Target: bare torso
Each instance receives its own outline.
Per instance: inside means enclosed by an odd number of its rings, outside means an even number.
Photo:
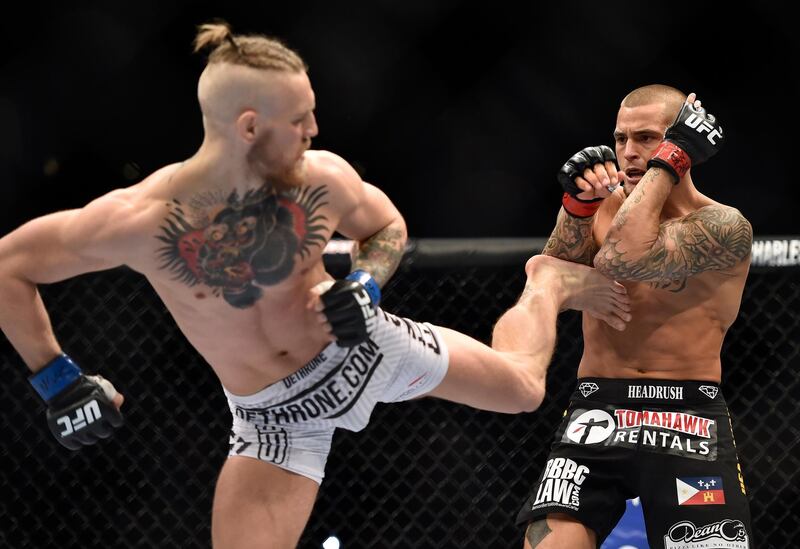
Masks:
[[[327,177],[327,154],[309,150],[306,154],[301,187],[287,192],[277,192],[271,187],[252,189],[232,195],[214,187],[213,182],[203,180],[203,172],[192,168],[191,161],[161,169],[138,185],[117,192],[144,214],[136,224],[137,244],[128,265],[146,277],[165,304],[185,336],[214,369],[224,386],[235,394],[250,394],[284,377],[306,364],[330,341],[314,311],[307,308],[311,287],[330,278],[321,261],[323,249],[351,202],[350,192],[334,177]]]
[[[612,329],[607,324],[588,315],[583,314],[584,352],[578,371],[578,377],[649,378],[719,381],[721,373],[720,352],[725,334],[737,316],[750,261],[744,261],[728,271],[707,271],[687,278],[683,287],[677,284],[665,289],[656,288],[650,283],[624,282],[631,300],[633,319],[623,332]],[[605,239],[614,215],[622,203],[621,194],[609,198],[598,212],[593,229],[593,236],[598,249]]]

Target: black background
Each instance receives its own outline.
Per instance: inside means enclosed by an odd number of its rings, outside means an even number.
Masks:
[[[798,123],[797,45],[792,35],[794,23],[780,3],[763,1],[733,8],[710,3],[691,7],[676,3],[614,2],[497,3],[441,2],[155,2],[149,0],[126,3],[80,3],[80,7],[27,3],[27,12],[2,21],[0,70],[0,228],[4,234],[31,217],[61,208],[76,207],[113,188],[129,185],[160,166],[192,156],[203,138],[195,85],[205,59],[190,52],[196,25],[217,17],[228,19],[236,33],[264,33],[282,38],[306,59],[317,98],[320,133],[313,146],[338,152],[393,199],[405,215],[412,237],[547,236],[552,228],[561,196],[554,175],[565,159],[583,146],[610,142],[619,101],[631,89],[649,83],[666,83],[696,93],[724,125],[727,144],[720,154],[692,172],[699,190],[744,212],[759,235],[798,233],[794,212],[795,133]]]

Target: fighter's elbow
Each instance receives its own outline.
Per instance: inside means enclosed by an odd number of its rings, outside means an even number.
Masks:
[[[610,264],[603,253],[602,247],[601,249],[595,256],[593,260],[593,265],[595,269],[605,276],[609,275],[610,268]]]
[[[4,242],[5,239],[0,239],[0,281],[11,280],[26,280],[24,265],[24,254],[14,248],[12,244],[8,242]]]
[[[648,252],[627,251],[621,254],[610,248],[602,248],[595,256],[592,263],[595,269],[601,274],[607,278],[618,281],[644,281],[649,273],[647,267],[649,260]]]
[[[408,236],[408,232],[406,223],[404,218],[398,211],[396,216],[391,221],[388,226],[391,230],[391,232],[395,234],[398,240],[404,244],[407,240]]]

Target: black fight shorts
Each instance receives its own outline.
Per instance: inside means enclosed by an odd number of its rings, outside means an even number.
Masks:
[[[598,548],[625,512],[626,499],[640,497],[651,549],[749,549],[753,547],[750,514],[727,406],[718,385],[710,382],[581,378],[578,382],[563,420],[556,433],[546,465],[517,519],[518,523],[526,524],[552,513],[567,514],[596,532]]]

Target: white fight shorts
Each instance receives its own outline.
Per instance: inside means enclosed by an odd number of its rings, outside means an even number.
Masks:
[[[367,341],[354,348],[342,348],[333,342],[307,364],[292,374],[254,394],[245,396],[235,395],[225,390],[233,418],[229,456],[245,456],[268,462],[321,483],[335,427],[358,431],[365,427],[377,402],[395,402],[407,400],[426,394],[438,386],[446,374],[448,366],[448,351],[436,326],[394,316],[379,309],[375,329]]]

